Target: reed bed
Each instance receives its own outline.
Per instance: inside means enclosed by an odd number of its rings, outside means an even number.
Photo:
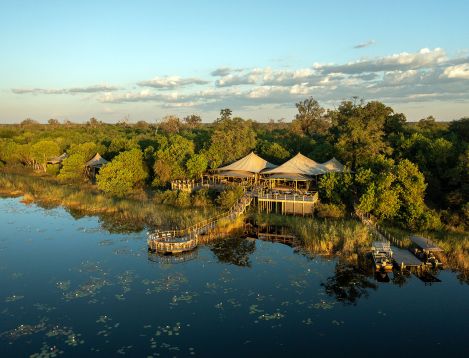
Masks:
[[[216,210],[212,207],[200,208],[180,208],[159,203],[150,193],[137,192],[128,198],[118,199],[103,194],[96,190],[92,185],[84,184],[77,185],[60,183],[50,178],[32,175],[27,176],[9,173],[0,173],[0,195],[7,197],[16,196],[23,196],[22,201],[27,204],[33,203],[46,208],[61,206],[65,207],[75,218],[90,215],[97,215],[102,222],[104,227],[110,231],[124,232],[139,231],[145,228],[152,228],[157,227],[165,229],[175,229],[190,226],[203,219],[214,215]]]
[[[303,243],[306,250],[312,254],[331,255],[337,255],[351,259],[356,259],[357,255],[370,247],[372,241],[372,237],[367,227],[358,221],[351,219],[329,219],[309,218],[290,216],[257,214],[255,218],[258,223],[270,225],[284,226],[290,229]]]

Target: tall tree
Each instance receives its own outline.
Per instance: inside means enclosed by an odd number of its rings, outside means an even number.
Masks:
[[[302,133],[309,136],[320,136],[326,134],[330,125],[330,122],[327,116],[325,116],[325,109],[319,105],[318,101],[311,97],[303,101],[296,103],[296,107],[298,111],[292,124],[293,128],[298,132]]]

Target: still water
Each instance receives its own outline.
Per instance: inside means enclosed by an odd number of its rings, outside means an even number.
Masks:
[[[414,276],[390,278],[390,282],[379,282],[366,270],[350,266],[333,259],[310,257],[282,244],[244,239],[228,239],[203,246],[180,262],[172,262],[147,254],[145,233],[111,234],[104,230],[96,217],[87,217],[76,220],[62,208],[44,209],[34,205],[24,206],[16,199],[0,199],[0,357],[86,357],[91,356],[174,357],[197,356],[207,357],[272,356],[377,356],[382,357],[419,355],[426,356],[469,356],[469,285],[460,282],[454,272],[438,271],[440,282],[429,285]]]

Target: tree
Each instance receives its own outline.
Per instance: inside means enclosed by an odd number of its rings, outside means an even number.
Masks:
[[[165,132],[170,133],[177,133],[181,130],[182,126],[182,124],[180,120],[177,116],[170,115],[163,118],[159,126],[160,129]]]
[[[194,153],[194,143],[191,141],[177,134],[170,134],[168,137],[159,135],[158,138],[159,149],[155,152],[155,162],[154,166],[155,178],[152,185],[159,186],[164,186],[172,180],[179,179],[183,179],[187,177],[186,166],[185,164]]]
[[[358,166],[364,165],[366,162],[380,154],[391,154],[392,148],[383,140],[384,132],[384,125],[388,117],[394,114],[392,109],[379,102],[370,102],[366,104],[362,102],[357,104],[351,101],[343,101],[336,111],[330,113],[333,123],[331,130],[332,137],[331,138],[339,157],[345,160],[348,165],[352,170],[356,170]]]
[[[193,129],[199,127],[202,121],[202,119],[200,116],[193,114],[190,115],[183,118],[184,122],[189,128]]]
[[[48,124],[55,127],[56,126],[58,126],[60,124],[58,120],[56,119],[51,118],[51,119],[48,120]]]
[[[136,188],[142,186],[144,182],[147,178],[148,174],[143,161],[143,155],[140,150],[135,148],[129,151],[123,152],[119,154],[109,163],[102,167],[96,178],[98,188],[107,193],[118,197],[122,197],[129,193]]]
[[[305,135],[312,136],[320,136],[326,134],[330,125],[330,122],[327,116],[325,116],[325,109],[319,105],[319,103],[312,97],[311,97],[301,102],[296,103],[296,107],[298,111],[298,114],[296,114],[295,119],[292,123],[294,130]]]
[[[232,112],[232,110],[228,108],[225,108],[220,110],[220,117],[217,118],[215,122],[217,123],[218,122],[229,120],[231,120]]]
[[[222,164],[234,161],[245,155],[255,148],[256,142],[256,134],[252,127],[252,121],[246,121],[238,117],[231,119],[225,119],[217,123],[211,138],[211,143],[207,153],[207,157],[211,168],[216,168]]]
[[[203,154],[195,154],[186,162],[186,166],[188,174],[190,178],[201,178],[203,174],[206,170],[208,166],[208,161],[205,155]]]
[[[104,151],[104,147],[93,142],[84,142],[86,143],[76,144],[71,146],[67,152],[67,154],[70,156],[62,161],[62,167],[58,176],[59,179],[66,181],[79,181],[85,179],[85,166],[86,162],[90,160],[96,153]]]
[[[59,155],[60,149],[59,145],[54,141],[47,140],[43,140],[36,143],[32,146],[32,157],[36,165],[42,169],[45,173],[47,166],[47,161],[50,159]]]
[[[269,141],[263,140],[259,140],[257,144],[256,148],[259,153],[259,155],[270,162],[277,164],[281,163],[287,160],[292,154],[279,143],[273,143]]]

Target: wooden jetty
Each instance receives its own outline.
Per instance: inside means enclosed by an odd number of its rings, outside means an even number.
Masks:
[[[401,268],[402,269],[408,269],[421,267],[421,266],[425,264],[408,250],[395,247],[393,246],[392,251],[393,249],[393,259],[397,267]]]
[[[247,207],[252,203],[252,196],[245,195],[228,211],[219,214],[211,218],[202,221],[190,227],[181,230],[157,231],[148,234],[147,242],[149,251],[164,254],[176,254],[186,252],[193,250],[197,247],[199,235],[207,234],[216,227],[219,221],[224,219],[233,220],[238,216],[246,211]]]

